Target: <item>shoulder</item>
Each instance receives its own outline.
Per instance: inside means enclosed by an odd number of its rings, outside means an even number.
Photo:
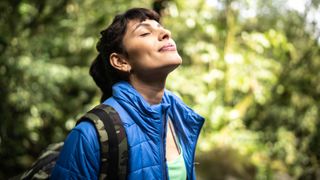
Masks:
[[[73,128],[67,137],[56,164],[52,174],[53,179],[96,179],[100,168],[100,150],[98,137],[95,129],[94,125],[89,122],[83,121]]]
[[[76,131],[77,132],[83,136],[87,138],[93,137],[97,136],[97,133],[95,127],[91,122],[87,121],[83,121],[81,122],[77,125],[74,127],[72,131]]]
[[[87,121],[83,121],[80,123],[75,127],[74,128],[70,134],[77,134],[77,138],[78,138],[82,141],[87,143],[83,145],[91,146],[89,148],[94,151],[99,151],[99,144],[97,131],[95,127],[91,122]]]
[[[61,155],[62,156],[66,155],[67,156],[71,155],[73,156],[77,156],[77,154],[89,154],[90,157],[92,153],[94,154],[98,154],[99,150],[100,150],[98,138],[94,125],[92,123],[85,121],[83,121],[73,128],[65,140]],[[61,158],[64,159],[68,159],[66,158]]]

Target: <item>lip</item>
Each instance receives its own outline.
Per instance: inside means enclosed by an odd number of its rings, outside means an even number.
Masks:
[[[160,52],[169,51],[176,51],[176,46],[174,44],[168,43],[170,44],[167,44],[163,46],[159,49]]]

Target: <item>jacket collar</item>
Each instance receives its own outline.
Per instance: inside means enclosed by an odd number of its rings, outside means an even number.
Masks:
[[[133,121],[137,124],[146,135],[149,135],[155,139],[159,138],[159,133],[164,133],[165,128],[164,127],[167,118],[162,118],[165,117],[170,116],[179,136],[182,142],[181,146],[184,152],[183,156],[185,160],[187,168],[188,179],[195,179],[195,177],[193,165],[196,145],[199,134],[201,129],[204,122],[204,118],[199,115],[182,102],[179,98],[169,91],[165,90],[161,103],[157,105],[151,105],[127,82],[122,81],[113,85],[113,96],[118,103],[122,106],[131,117]]]
[[[142,116],[147,116],[155,120],[160,118],[163,110],[169,109],[170,105],[170,104],[162,100],[160,104],[154,105],[150,105],[142,96],[132,85],[125,81],[123,81],[116,83],[113,87],[113,97],[127,106],[129,106]]]
[[[172,118],[176,117],[180,119],[180,118],[191,121],[195,121],[196,123],[204,121],[203,117],[202,117],[196,113],[186,105],[176,96],[171,92],[169,90],[165,90],[161,103],[156,105],[150,105],[142,96],[132,85],[125,81],[120,81],[113,86],[113,97],[123,106],[124,106],[127,111],[129,110],[129,114],[133,114],[137,118],[141,118],[147,120],[147,119],[159,121],[163,115],[168,113]]]

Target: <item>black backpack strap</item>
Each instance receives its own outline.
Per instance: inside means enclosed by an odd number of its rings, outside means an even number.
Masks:
[[[104,104],[100,104],[91,110],[78,120],[77,124],[83,121],[88,121],[93,123],[99,135],[100,146],[101,158],[101,163],[99,179],[112,179],[110,180],[119,179],[126,179],[127,171],[128,153],[127,140],[126,133],[119,115],[113,107]]]

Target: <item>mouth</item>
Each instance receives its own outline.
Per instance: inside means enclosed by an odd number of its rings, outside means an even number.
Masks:
[[[176,51],[176,46],[174,44],[168,43],[170,44],[167,44],[163,46],[159,49],[159,52],[172,51]]]

